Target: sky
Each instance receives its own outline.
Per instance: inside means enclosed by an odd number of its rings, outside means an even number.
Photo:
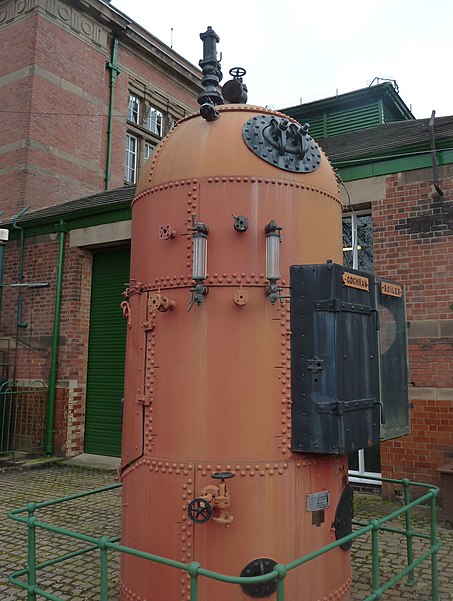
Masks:
[[[396,80],[401,98],[417,118],[429,118],[433,109],[437,116],[453,115],[453,78],[451,74],[453,7],[451,0],[290,0],[281,3],[276,0],[224,0],[220,1],[169,0],[168,4],[160,0],[112,0],[112,4],[196,66],[202,57],[202,43],[198,35],[211,25],[221,39],[216,49],[222,54],[223,83],[229,79],[228,71],[233,67],[244,67],[247,72],[244,78],[249,90],[248,103],[280,109],[368,87],[375,78]]]

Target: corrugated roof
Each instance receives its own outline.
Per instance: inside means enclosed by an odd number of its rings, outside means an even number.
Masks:
[[[33,210],[31,209],[24,214],[20,219],[21,224],[29,222],[47,220],[51,218],[69,217],[85,211],[101,212],[103,210],[113,209],[122,205],[130,205],[135,195],[135,185],[130,185],[119,188],[102,192],[89,196]],[[12,219],[3,222],[3,225],[8,225],[12,223]]]
[[[336,162],[369,157],[374,155],[391,154],[398,154],[398,151],[423,147],[430,148],[429,125],[430,119],[421,119],[395,122],[379,125],[371,128],[337,135],[325,138],[317,138],[317,142],[328,156],[331,161]],[[448,145],[453,148],[453,116],[439,117],[435,119],[434,127],[436,147]]]

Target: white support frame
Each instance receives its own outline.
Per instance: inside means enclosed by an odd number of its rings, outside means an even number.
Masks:
[[[358,470],[349,470],[349,478],[351,482],[378,485],[382,486],[382,482],[377,480],[373,480],[361,478],[361,476],[375,476],[380,477],[381,473],[368,472],[366,471],[365,462],[365,454],[363,448],[358,451]],[[357,214],[352,210],[351,215],[351,239],[352,243],[353,269],[358,269],[358,248],[357,223]]]

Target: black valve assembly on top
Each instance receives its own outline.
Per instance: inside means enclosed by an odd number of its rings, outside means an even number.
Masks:
[[[233,79],[225,83],[222,90],[223,94],[218,90],[219,84],[223,77],[220,62],[217,58],[217,43],[221,40],[211,26],[208,26],[207,30],[199,35],[203,43],[203,59],[199,61],[203,76],[201,82],[204,88],[198,98],[201,116],[208,121],[213,121],[219,117],[219,113],[215,106],[224,104],[225,100],[230,103],[247,103],[247,88],[242,79],[246,72],[242,67],[233,67],[229,72]]]

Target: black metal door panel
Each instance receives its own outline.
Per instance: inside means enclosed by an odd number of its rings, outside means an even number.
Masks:
[[[291,266],[291,311],[292,401],[292,451],[338,454],[369,447],[378,443],[380,428],[377,323],[373,275],[334,264],[330,263],[319,265]]]
[[[410,430],[409,413],[408,382],[407,341],[405,302],[404,290],[402,286],[389,280],[379,280],[376,285],[380,327],[379,331],[380,351],[380,390],[383,414],[383,418],[381,426],[381,441],[407,434]]]

